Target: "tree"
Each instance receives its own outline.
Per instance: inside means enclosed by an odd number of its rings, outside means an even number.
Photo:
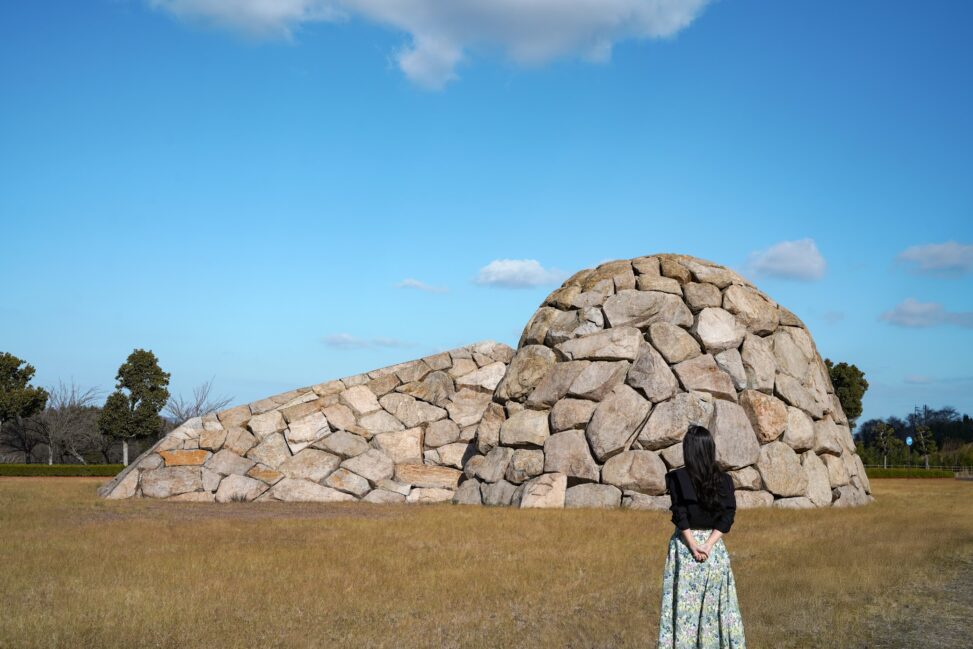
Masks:
[[[232,397],[226,398],[221,397],[211,400],[210,395],[213,384],[213,378],[193,388],[193,399],[183,399],[182,395],[171,398],[165,406],[165,411],[173,422],[177,426],[192,418],[212,413],[221,410],[232,401]]]
[[[923,424],[915,425],[915,433],[916,437],[914,441],[917,451],[924,456],[925,469],[929,469],[929,454],[936,452],[936,444],[933,438],[932,433],[929,427]]]
[[[825,360],[835,392],[852,428],[854,428],[855,423],[862,413],[862,399],[869,386],[864,374],[857,366],[843,362],[835,364],[829,359]]]
[[[894,442],[899,440],[894,436],[895,431],[888,423],[881,423],[876,427],[877,439],[877,447],[881,450],[883,457],[883,467],[887,469],[887,458],[889,453],[894,447]]]
[[[98,391],[93,388],[83,390],[72,382],[68,385],[61,382],[49,391],[50,397],[46,408],[35,417],[37,430],[48,447],[48,464],[53,464],[55,456],[58,452],[67,452],[82,463],[86,463],[82,453],[91,443],[90,437],[92,432],[98,433],[91,425],[91,416],[94,404],[98,397]]]
[[[163,426],[163,421],[159,414],[169,398],[168,384],[170,375],[162,370],[155,355],[150,351],[135,349],[120,367],[116,376],[116,389],[107,399],[98,420],[98,427],[103,434],[122,441],[123,455],[123,464],[128,466],[128,440],[159,435]]]
[[[5,445],[25,453],[25,462],[30,463],[32,450],[39,442],[24,423],[24,419],[29,417],[40,411],[45,407],[48,397],[47,391],[40,387],[31,386],[30,382],[35,372],[33,366],[6,352],[0,352],[0,432],[4,432],[3,424],[13,421],[16,429],[5,434]]]

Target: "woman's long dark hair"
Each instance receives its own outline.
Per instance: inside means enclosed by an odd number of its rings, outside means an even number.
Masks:
[[[718,467],[715,460],[715,444],[711,433],[704,426],[690,425],[682,443],[685,465],[695,487],[700,505],[704,508],[711,511],[722,511],[725,507],[721,500],[719,490],[723,473]]]

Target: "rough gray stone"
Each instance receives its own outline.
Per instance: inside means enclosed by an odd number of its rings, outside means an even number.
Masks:
[[[463,389],[456,392],[452,399],[446,407],[450,418],[461,428],[478,424],[491,401],[491,395],[468,389]]]
[[[267,494],[268,498],[286,502],[345,502],[357,500],[354,496],[304,479],[285,478],[272,487]]]
[[[394,463],[422,463],[423,457],[422,429],[417,427],[405,430],[376,434],[371,443],[391,458]]]
[[[548,419],[549,415],[547,411],[523,410],[512,415],[501,425],[500,442],[506,445],[521,445],[542,446],[550,433]]]
[[[707,404],[710,408],[704,408],[702,402],[694,395],[687,393],[680,393],[671,399],[656,405],[650,416],[648,421],[641,431],[638,437],[639,444],[645,449],[660,449],[681,442],[690,424],[700,425],[709,428],[712,414],[712,404]]]
[[[569,477],[583,480],[598,481],[600,469],[591,455],[584,433],[578,430],[570,430],[551,435],[546,441],[544,447],[544,471],[551,473],[563,473]]]
[[[563,508],[564,506],[567,484],[567,479],[565,475],[560,473],[546,473],[532,479],[524,484],[520,504],[520,508]]]
[[[616,486],[601,484],[587,483],[573,486],[566,490],[564,505],[567,508],[614,508],[620,506],[622,493]]]
[[[789,445],[796,451],[805,451],[813,448],[815,439],[814,426],[812,419],[803,411],[798,408],[791,406],[787,406],[787,420],[782,440]]]
[[[264,482],[241,475],[229,475],[221,481],[218,488],[215,493],[215,502],[222,503],[237,501],[252,501],[264,493],[269,487]]]
[[[367,442],[361,437],[343,430],[339,430],[324,438],[313,443],[311,447],[331,453],[345,459],[359,455],[367,451],[369,447]]]
[[[480,488],[480,483],[475,480],[467,480],[459,485],[454,494],[452,500],[455,504],[474,505],[482,505],[482,498]]]
[[[668,511],[671,507],[671,499],[670,495],[652,495],[631,491],[623,492],[622,507],[629,509],[655,511]]]
[[[555,364],[531,393],[526,402],[529,407],[540,408],[553,406],[559,400],[566,396],[572,385],[581,373],[590,365],[590,361],[570,361]]]
[[[767,339],[749,333],[745,338],[741,348],[741,358],[747,379],[747,387],[753,389],[768,393],[773,393],[777,367],[771,344]]]
[[[747,377],[740,353],[737,349],[733,348],[717,353],[714,357],[715,362],[719,368],[729,375],[736,390],[744,390],[747,386]]]
[[[648,343],[643,341],[640,347],[639,357],[627,372],[626,383],[640,392],[648,400],[655,403],[671,398],[678,390],[679,384],[662,355]]]
[[[760,453],[760,446],[744,410],[737,404],[722,400],[716,400],[714,404],[714,411],[711,431],[716,447],[716,461],[722,469],[738,469],[756,462]]]
[[[497,446],[485,455],[483,460],[477,464],[474,470],[474,475],[482,481],[489,483],[494,483],[503,479],[514,453],[514,449],[507,447]]]
[[[577,376],[571,384],[567,394],[575,397],[599,401],[609,394],[614,387],[623,381],[631,366],[628,361],[596,361],[588,364]]]
[[[676,325],[689,327],[693,322],[692,313],[678,295],[656,291],[622,290],[605,300],[603,310],[609,326],[615,328],[627,325],[634,327],[646,327],[655,322],[669,322]]]
[[[318,482],[324,479],[340,465],[340,457],[315,449],[305,449],[297,454],[284,460],[277,468],[286,478],[304,479]]]
[[[665,477],[667,470],[663,462],[655,452],[642,450],[634,450],[621,453],[610,458],[603,466],[601,478],[602,482],[613,485],[623,490],[635,491],[652,495],[661,495],[666,492]]]
[[[348,493],[360,498],[366,495],[370,489],[370,485],[366,479],[344,468],[338,468],[325,479],[324,485],[343,492]]]
[[[842,446],[838,436],[840,432],[837,426],[829,416],[824,419],[815,421],[813,425],[814,431],[814,445],[813,450],[819,454],[826,453],[836,455],[840,455],[842,451]]]
[[[597,404],[589,400],[565,398],[557,402],[552,409],[550,417],[550,427],[553,432],[558,432],[571,429],[584,428],[590,419]]]
[[[545,459],[543,450],[525,449],[516,449],[513,454],[507,467],[505,475],[506,480],[514,484],[520,484],[531,478],[541,474],[544,470]]]
[[[742,322],[750,332],[760,335],[765,335],[773,333],[779,325],[779,315],[776,304],[770,301],[758,291],[751,287],[739,285],[732,285],[727,288],[723,295],[723,308],[736,316],[738,320]]]
[[[649,328],[649,338],[652,344],[665,359],[668,363],[673,364],[688,360],[701,354],[700,345],[694,337],[681,327],[665,322],[653,323]]]
[[[774,499],[772,494],[767,491],[758,491],[736,490],[735,495],[737,509],[746,509],[772,506]]]
[[[141,478],[141,491],[144,496],[155,498],[166,498],[188,492],[201,491],[203,488],[200,468],[196,466],[177,466],[175,467],[166,467],[144,472]]]
[[[495,483],[488,483],[482,484],[480,488],[484,505],[495,506],[507,506],[511,505],[516,486],[509,483],[504,480],[500,480]]]
[[[291,457],[287,444],[282,434],[278,433],[267,436],[255,447],[248,452],[246,457],[274,469],[278,468],[282,462]]]
[[[626,449],[630,446],[651,408],[650,404],[629,386],[623,384],[616,386],[612,393],[597,406],[586,428],[586,435],[595,457],[601,462]]]
[[[223,449],[209,458],[205,464],[205,468],[223,475],[237,474],[242,475],[246,473],[255,463],[254,461],[240,456],[228,449]]]
[[[828,469],[817,454],[809,450],[801,454],[801,463],[807,478],[807,495],[814,505],[819,507],[831,505],[832,493]]]
[[[763,483],[759,472],[752,465],[741,469],[729,471],[728,472],[736,489],[752,490],[754,491],[763,489]]]
[[[708,307],[720,307],[722,304],[722,294],[719,288],[712,284],[704,283],[688,282],[683,285],[683,294],[686,302],[694,314]]]
[[[553,349],[537,344],[532,344],[519,349],[508,367],[505,375],[496,389],[496,395],[499,399],[521,401],[540,383],[557,361]]]
[[[379,481],[385,479],[392,478],[394,474],[394,463],[386,454],[376,449],[369,449],[364,453],[343,461],[340,466],[349,470],[365,478],[373,485]]]
[[[781,441],[773,441],[763,445],[760,449],[757,467],[766,489],[775,495],[787,497],[800,496],[805,496],[807,492],[808,482],[807,476],[801,465],[800,459],[791,447]]]
[[[716,353],[727,349],[739,347],[747,333],[745,327],[737,321],[733,315],[724,309],[713,307],[708,307],[700,311],[692,328],[693,332],[700,341],[707,352]]]
[[[725,399],[736,401],[737,397],[734,384],[730,376],[719,368],[711,354],[706,354],[677,364],[672,368],[686,391],[696,391],[707,392],[720,399]]]
[[[739,402],[751,423],[760,443],[771,442],[778,439],[784,432],[788,423],[788,407],[781,401],[774,397],[755,390],[746,390],[741,393]]]
[[[568,360],[625,360],[634,361],[637,357],[642,337],[641,332],[633,327],[613,327],[613,328],[572,339],[557,345],[556,349]]]

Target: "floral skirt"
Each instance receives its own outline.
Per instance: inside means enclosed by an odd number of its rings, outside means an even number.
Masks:
[[[658,649],[745,649],[745,637],[729,555],[721,537],[714,545],[709,556],[702,562],[697,561],[677,528],[669,539],[668,552],[664,569],[658,645]],[[699,545],[704,543],[712,530],[690,530]]]

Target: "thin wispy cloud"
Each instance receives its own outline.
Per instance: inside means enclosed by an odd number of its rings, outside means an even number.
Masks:
[[[398,288],[409,288],[426,292],[435,293],[443,293],[447,292],[447,287],[434,286],[413,278],[406,278],[394,285]]]
[[[904,381],[909,384],[918,385],[923,385],[933,383],[934,379],[928,376],[922,375],[910,375],[905,377]]]
[[[899,262],[909,265],[913,272],[927,274],[956,275],[962,275],[973,272],[973,245],[961,244],[955,241],[950,241],[943,243],[918,245],[909,247],[896,257]]]
[[[338,333],[325,336],[321,340],[327,346],[339,349],[389,348],[413,347],[414,343],[390,337],[381,337],[365,338],[357,337],[347,333]]]
[[[559,283],[566,279],[569,274],[556,269],[546,269],[535,259],[498,259],[491,262],[479,270],[473,281],[477,284],[482,285],[517,289],[534,287]]]
[[[880,319],[897,326],[913,328],[923,328],[947,325],[954,325],[966,328],[973,328],[973,312],[953,312],[946,309],[942,304],[935,302],[921,302],[912,298],[908,298],[892,309],[881,314]]]
[[[746,264],[746,270],[755,276],[772,277],[810,281],[821,279],[825,275],[826,263],[812,238],[806,238],[800,240],[779,242],[764,250],[752,252]]]
[[[669,38],[688,26],[698,17],[711,0],[427,0],[146,0],[151,7],[171,14],[181,19],[226,28],[257,38],[292,39],[297,31],[308,24],[361,19],[405,34],[407,42],[393,55],[401,71],[412,81],[427,88],[440,88],[457,77],[456,67],[473,53],[500,51],[510,60],[523,65],[539,65],[561,57],[576,57],[595,62],[609,61],[613,47],[623,40]]]

